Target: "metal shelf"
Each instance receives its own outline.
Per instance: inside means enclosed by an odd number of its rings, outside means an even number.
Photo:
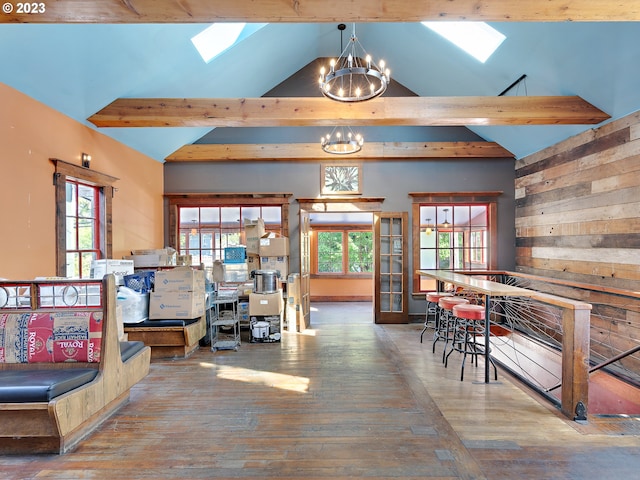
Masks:
[[[210,329],[210,337],[211,351],[226,349],[230,349],[237,350],[241,343],[238,309],[238,297],[236,293],[230,294],[226,293],[223,295],[213,294],[209,301],[209,306],[211,314]],[[231,327],[231,332],[223,332],[220,327]]]

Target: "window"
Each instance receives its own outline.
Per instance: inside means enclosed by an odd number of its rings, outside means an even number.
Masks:
[[[488,256],[484,253],[485,244],[484,239],[487,229],[487,205],[420,205],[419,214],[423,222],[420,229],[420,269],[467,270],[486,270],[487,266],[482,260]]]
[[[73,278],[89,278],[92,260],[111,257],[112,252],[111,211],[114,183],[119,179],[56,159],[51,159],[55,166],[56,224],[56,276]]]
[[[495,268],[491,260],[495,257],[495,242],[490,241],[495,229],[497,205],[494,201],[479,201],[478,197],[498,195],[499,193],[487,192],[474,197],[472,202],[462,196],[440,195],[414,194],[413,217],[414,240],[415,246],[413,260],[417,270],[483,271]],[[414,294],[436,290],[436,281],[416,274],[414,278]]]
[[[350,230],[346,228],[341,229],[336,227],[328,230],[318,230],[313,232],[315,252],[315,273],[319,275],[328,274],[352,275],[369,274],[373,272],[373,233],[369,230]]]
[[[66,277],[89,278],[92,261],[101,258],[100,241],[100,227],[99,188],[73,179],[67,179],[66,185]]]
[[[506,37],[495,29],[484,22],[457,21],[445,22],[440,21],[436,22],[422,22],[423,25],[434,31],[483,63],[493,54],[502,43]]]
[[[263,218],[267,232],[274,232],[283,235],[281,206],[266,206],[245,205],[241,206],[198,206],[194,207],[178,206],[178,252],[182,255],[192,255],[192,260],[196,265],[201,263],[207,266],[212,266],[215,260],[224,260],[224,248],[245,244],[243,218],[252,219]]]

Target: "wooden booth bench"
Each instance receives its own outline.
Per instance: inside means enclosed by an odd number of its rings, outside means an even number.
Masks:
[[[206,315],[192,319],[146,320],[142,322],[133,324],[125,324],[124,330],[130,340],[140,341],[151,348],[151,358],[185,358],[192,354],[199,346],[199,342],[207,334]]]
[[[72,449],[119,408],[128,401],[131,388],[149,373],[151,349],[140,342],[119,342],[116,314],[116,291],[114,275],[108,275],[101,280],[0,281],[0,454],[64,453]]]

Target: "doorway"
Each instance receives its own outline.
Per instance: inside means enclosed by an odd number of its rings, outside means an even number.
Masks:
[[[373,323],[374,263],[373,212],[310,212],[310,306],[311,322],[348,323]]]

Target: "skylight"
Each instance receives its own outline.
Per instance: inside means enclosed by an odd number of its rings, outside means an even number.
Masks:
[[[190,39],[203,59],[207,63],[236,43],[246,24],[244,23],[215,23]]]
[[[439,34],[478,60],[483,63],[490,57],[506,38],[503,34],[499,32],[484,22],[422,22],[422,24]]]

